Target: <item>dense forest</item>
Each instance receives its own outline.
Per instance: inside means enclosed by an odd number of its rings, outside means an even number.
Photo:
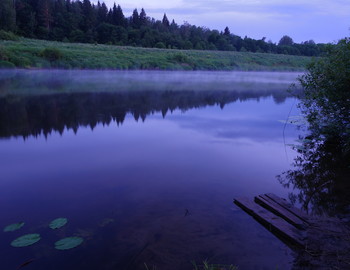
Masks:
[[[170,21],[165,13],[161,21],[148,17],[143,7],[139,12],[136,8],[130,17],[125,16],[120,5],[114,4],[113,8],[108,8],[105,3],[94,4],[87,0],[78,1],[68,0],[0,0],[0,30],[13,32],[24,37],[69,42],[123,45],[154,48],[209,50],[236,51],[243,51],[312,56],[319,56],[325,51],[327,44],[317,44],[312,40],[306,41],[299,44],[293,42],[292,38],[286,35],[281,38],[278,44],[268,41],[264,38],[257,40],[247,37],[243,38],[230,32],[228,27],[221,31],[200,27],[186,23],[178,25],[174,20]]]

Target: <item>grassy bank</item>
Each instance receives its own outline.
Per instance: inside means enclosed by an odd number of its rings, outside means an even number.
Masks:
[[[103,45],[86,44],[55,42],[20,38],[19,40],[13,41],[8,41],[0,40],[0,67],[5,68],[17,67],[22,68],[51,68],[74,69],[151,69],[174,70],[262,70],[291,71],[304,70],[307,64],[311,61],[310,57],[260,53],[238,52],[206,51],[194,51],[140,48]]]

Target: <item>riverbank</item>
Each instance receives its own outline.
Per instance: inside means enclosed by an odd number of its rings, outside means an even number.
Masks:
[[[208,51],[184,50],[157,49],[106,45],[91,44],[69,43],[19,38],[21,39],[14,41],[8,41],[0,40],[0,68],[35,68],[44,69],[49,68],[72,69],[91,69],[150,70],[241,70],[246,71],[250,70],[261,71],[303,71],[312,59],[311,57],[260,53],[240,52]]]

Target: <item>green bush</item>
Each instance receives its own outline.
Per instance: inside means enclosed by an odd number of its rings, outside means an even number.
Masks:
[[[0,30],[0,40],[8,40],[15,41],[19,40],[19,37],[14,34],[11,32],[7,32],[3,30]]]
[[[3,61],[7,61],[8,59],[8,51],[4,48],[0,46],[0,61],[3,60]]]
[[[193,57],[190,56],[184,53],[180,52],[179,52],[172,55],[169,60],[171,61],[175,61],[177,63],[181,65],[181,69],[189,70],[194,68],[196,65],[194,60]]]
[[[2,69],[15,68],[15,65],[13,63],[6,61],[4,61],[0,60],[0,69]]]
[[[175,60],[177,62],[181,63],[185,63],[189,61],[189,57],[185,54],[180,52],[179,53],[175,53],[171,58],[171,60]]]
[[[350,37],[339,41],[337,45],[331,48],[327,56],[309,65],[307,73],[299,79],[305,90],[305,95],[302,100],[301,105],[313,131],[321,137],[327,139],[336,137],[340,140],[344,142],[344,151],[350,153]]]
[[[163,42],[160,42],[156,43],[155,47],[157,48],[164,49],[166,48],[165,44]]]
[[[31,67],[31,60],[24,56],[20,56],[12,55],[9,57],[9,61],[15,65],[17,67],[22,67],[24,68]]]
[[[40,56],[51,62],[57,61],[62,59],[63,57],[63,55],[61,51],[57,48],[53,48],[55,47],[51,48],[46,48],[40,52]]]

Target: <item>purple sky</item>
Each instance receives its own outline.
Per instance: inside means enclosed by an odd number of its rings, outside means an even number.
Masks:
[[[260,39],[263,37],[274,42],[278,42],[283,35],[290,35],[296,43],[312,39],[316,42],[333,42],[350,35],[350,0],[239,0],[194,0],[190,1],[182,0],[166,0],[168,1],[144,0],[100,0],[100,2],[105,2],[110,8],[114,2],[121,5],[125,16],[129,17],[134,8],[144,8],[148,16],[161,20],[165,12],[170,20],[174,19],[179,24],[183,24],[184,20],[193,25],[209,27],[211,29],[223,30],[227,25],[233,34]],[[91,2],[97,2],[97,0]]]

